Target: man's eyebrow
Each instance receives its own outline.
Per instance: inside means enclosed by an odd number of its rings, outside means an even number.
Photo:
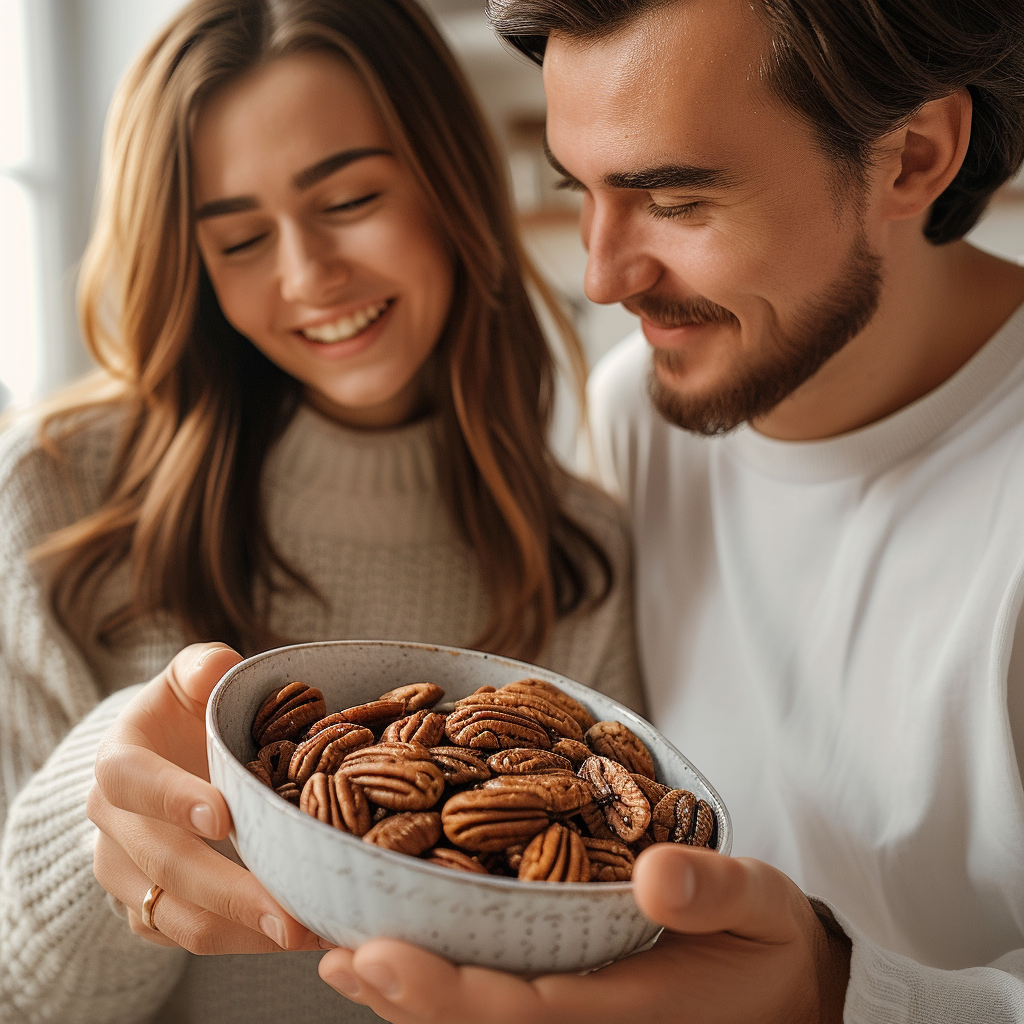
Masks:
[[[344,167],[358,160],[376,156],[393,156],[392,151],[383,148],[363,147],[339,152],[297,173],[291,181],[296,190],[304,191]],[[198,208],[195,215],[196,220],[254,210],[260,208],[259,200],[254,196],[239,196],[215,200],[205,203]]]
[[[728,172],[722,169],[683,164],[679,165],[665,165],[633,171],[612,172],[604,177],[603,183],[610,188],[651,191],[666,189],[730,188],[737,184],[736,179]],[[543,149],[548,162],[569,184],[582,186],[578,179],[565,169],[553,154],[545,135]]]
[[[651,191],[678,189],[720,189],[734,187],[737,183],[735,178],[728,172],[722,169],[685,164],[675,165],[669,164],[634,171],[612,172],[603,177],[604,183],[612,188]]]

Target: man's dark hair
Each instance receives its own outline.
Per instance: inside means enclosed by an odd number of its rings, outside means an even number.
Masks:
[[[974,103],[970,145],[960,172],[933,205],[924,235],[937,245],[961,238],[976,224],[994,192],[1018,171],[1024,159],[1024,4],[1019,0],[751,0],[751,6],[769,28],[771,44],[763,59],[764,78],[777,95],[806,118],[825,153],[855,175],[866,167],[877,139],[906,123],[923,104],[967,87]],[[605,36],[672,0],[487,0],[488,16],[497,32],[538,64],[542,61],[548,36],[555,32],[583,40]]]

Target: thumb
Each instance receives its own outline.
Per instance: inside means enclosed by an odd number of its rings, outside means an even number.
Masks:
[[[224,674],[241,661],[241,656],[227,645],[218,643],[203,643],[189,646],[178,653],[171,662],[166,671],[166,679],[171,690],[176,698],[188,712],[201,718],[205,717],[205,709],[212,691]]]
[[[725,931],[758,942],[780,943],[791,941],[800,933],[807,917],[813,910],[800,889],[783,873],[761,861],[723,856],[709,850],[665,843],[651,846],[637,858],[633,873],[634,897],[641,911],[652,920],[675,932],[701,935]]]

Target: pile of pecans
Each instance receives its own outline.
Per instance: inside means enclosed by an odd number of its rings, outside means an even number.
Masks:
[[[712,807],[687,790],[671,789],[656,781],[652,755],[631,729],[616,721],[597,722],[580,703],[544,680],[526,678],[497,689],[487,686],[452,704],[438,705],[445,691],[431,682],[416,683],[388,691],[377,700],[328,715],[321,690],[295,681],[274,692],[261,706],[251,727],[259,756],[246,767],[261,781],[311,816],[378,846],[463,871],[511,876],[530,881],[597,882],[629,880],[636,855],[656,841],[715,848],[718,824]]]

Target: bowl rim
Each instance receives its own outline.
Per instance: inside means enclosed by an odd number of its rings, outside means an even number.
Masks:
[[[504,656],[466,648],[410,641],[384,640],[326,640],[286,645],[261,652],[238,663],[222,676],[211,693],[206,710],[207,741],[216,747],[228,771],[277,811],[290,815],[303,827],[317,827],[345,842],[358,844],[363,851],[410,870],[424,872],[428,877],[473,883],[502,892],[530,890],[547,892],[553,896],[577,896],[584,893],[598,899],[603,893],[610,897],[630,891],[633,886],[632,880],[621,882],[561,882],[531,881],[495,875],[459,871],[365,842],[361,838],[342,831],[303,812],[257,779],[234,754],[220,734],[217,722],[217,711],[226,691],[243,671],[265,660],[272,660],[295,650],[330,647],[380,647],[413,649],[497,662],[507,666],[526,669],[526,675],[550,677],[547,681],[563,680],[586,686],[550,669]],[[668,748],[690,768],[715,799],[715,809],[723,819],[722,832],[729,848],[723,852],[721,840],[716,852],[729,857],[732,843],[732,823],[728,810],[717,791],[697,768],[652,724],[631,709],[601,692],[601,697],[612,702],[629,727],[637,723],[654,730]]]

